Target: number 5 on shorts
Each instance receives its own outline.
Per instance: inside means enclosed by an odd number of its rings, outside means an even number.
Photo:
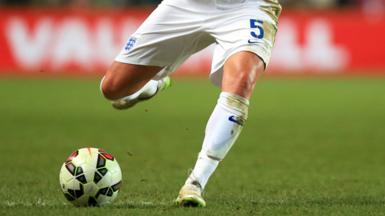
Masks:
[[[258,31],[259,32],[251,31],[250,33],[252,37],[259,39],[263,39],[264,37],[263,21],[254,19],[250,19],[250,25],[251,29],[257,29]]]

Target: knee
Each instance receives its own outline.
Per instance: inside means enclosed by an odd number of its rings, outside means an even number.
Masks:
[[[108,70],[105,76],[101,81],[100,88],[103,94],[107,99],[112,100],[116,100],[127,96],[133,94],[139,90],[161,70],[161,67],[153,66],[143,66],[128,64],[117,62],[113,62],[113,63]]]
[[[225,64],[223,80],[222,81],[222,88],[226,91],[237,94],[244,97],[249,98],[259,77],[263,73],[265,66],[262,60],[254,54],[248,53],[241,53],[230,58],[228,62]]]
[[[246,96],[251,94],[254,88],[258,78],[258,72],[255,68],[251,68],[241,67],[233,71],[233,75],[227,76],[225,78],[222,83],[222,87],[226,92],[226,89],[232,89],[229,92],[248,98],[248,96]]]
[[[120,94],[121,88],[118,82],[114,77],[106,75],[106,76],[103,77],[100,84],[100,89],[105,98],[109,100],[115,100],[120,98]]]
[[[258,58],[258,57],[254,55],[251,57],[247,58],[246,57],[244,61],[240,61],[233,65],[233,69],[236,74],[233,78],[235,82],[248,87],[251,85],[255,84],[259,76],[263,73],[264,69],[264,65],[263,61]]]
[[[242,89],[249,90],[253,89],[254,84],[255,85],[257,77],[257,71],[253,68],[248,68],[242,67],[237,70],[237,76],[236,76],[232,79],[234,83],[237,87]]]

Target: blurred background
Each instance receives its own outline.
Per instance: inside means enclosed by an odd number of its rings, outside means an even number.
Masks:
[[[158,215],[164,215],[166,211],[178,211],[174,215],[184,215],[181,209],[165,207],[174,197],[192,165],[201,146],[205,125],[218,97],[219,89],[212,86],[208,80],[213,47],[209,47],[193,56],[175,73],[173,86],[148,102],[136,105],[132,110],[118,112],[104,99],[99,90],[100,78],[129,37],[151,12],[159,1],[146,0],[0,0],[0,147],[2,168],[0,195],[0,215],[40,215],[43,210],[55,215],[83,211],[84,215],[90,215],[87,209],[68,208],[61,194],[57,177],[61,165],[70,152],[85,146],[101,147],[115,155],[121,165],[125,183],[116,208],[95,209],[92,213],[124,215],[127,209],[147,214],[159,210]],[[212,180],[207,198],[211,201],[208,215],[229,215],[229,210],[233,210],[232,215],[280,215],[298,215],[377,215],[384,212],[385,182],[385,11],[384,0],[283,0],[283,9],[271,62],[264,77],[258,84],[252,99],[248,121],[242,135]]]
[[[101,75],[105,70],[129,37],[161,0],[113,0],[109,1],[95,0],[0,0],[0,74],[50,74]],[[280,2],[284,8],[280,21],[279,29],[268,74],[282,74],[286,75],[311,74],[319,75],[342,74],[360,74],[364,75],[375,74],[385,74],[385,18],[385,0],[285,0]],[[211,55],[214,47],[210,47],[190,58],[180,69],[177,74],[184,75],[206,75],[210,69]]]
[[[161,0],[113,0],[109,1],[105,0],[1,0],[0,4],[8,6],[10,5],[17,6],[23,5],[46,6],[68,6],[72,5],[88,7],[98,7],[102,6],[115,7],[139,5],[146,5],[157,4],[161,2]],[[376,9],[379,7],[383,7],[383,0],[284,0],[280,1],[283,6],[296,7],[319,8],[347,7],[372,7]]]
[[[113,0],[109,1],[105,0],[1,0],[0,3],[3,5],[23,5],[46,6],[67,6],[72,5],[90,7],[106,6],[111,7],[131,6],[136,5],[144,5],[157,4],[161,2],[161,0]],[[283,0],[279,2],[284,6],[297,7],[324,8],[345,7],[374,7],[383,6],[383,0]]]

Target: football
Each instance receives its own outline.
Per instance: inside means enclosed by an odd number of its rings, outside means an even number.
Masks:
[[[87,206],[103,206],[111,203],[117,198],[122,181],[122,176],[120,167],[115,157],[105,151],[106,150],[95,148],[82,148],[72,153],[63,164],[60,171],[60,185],[66,199],[76,206],[82,207]]]

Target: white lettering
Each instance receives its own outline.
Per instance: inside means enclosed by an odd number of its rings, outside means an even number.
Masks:
[[[301,73],[305,70],[316,70],[326,72],[337,72],[346,67],[349,59],[348,53],[346,49],[333,43],[333,33],[328,23],[323,20],[316,20],[309,23],[306,31],[305,32],[305,41],[301,44],[299,40],[300,39],[298,33],[299,31],[294,23],[288,20],[283,19],[280,24],[275,47],[273,51],[272,61],[272,65],[280,69]]]
[[[344,68],[347,64],[348,57],[347,52],[344,48],[340,47],[333,42],[333,35],[328,23],[322,20],[316,20],[311,22],[307,31],[307,42],[304,48],[304,55],[303,57],[308,67],[325,71],[337,71]]]
[[[53,25],[51,19],[43,19],[38,22],[35,28],[32,32],[28,30],[28,27],[25,21],[19,18],[12,18],[8,23],[6,30],[6,36],[8,40],[15,58],[19,63],[23,67],[29,70],[39,68],[45,59],[47,49],[48,50],[53,31]]]
[[[64,67],[71,63],[78,65],[84,69],[89,70],[91,69],[94,63],[92,56],[92,52],[101,52],[101,50],[93,49],[93,43],[92,38],[85,22],[79,19],[66,19],[62,24],[58,26],[55,36],[54,46],[52,48],[52,64],[53,68],[59,70]]]
[[[106,65],[110,64],[113,58],[117,55],[117,50],[118,52],[119,48],[117,45],[117,40],[115,40],[116,37],[114,33],[112,21],[108,19],[103,18],[98,22],[96,30],[95,35],[96,52],[94,52],[96,58],[101,64]],[[122,44],[120,40],[119,43],[118,41],[120,47]]]
[[[289,20],[282,20],[279,27],[279,33],[276,40],[275,47],[273,50],[272,64],[277,67],[287,69],[292,72],[298,72],[303,66],[303,62],[301,61],[302,53],[302,48],[299,43],[299,39],[298,32],[295,27],[294,23]]]

